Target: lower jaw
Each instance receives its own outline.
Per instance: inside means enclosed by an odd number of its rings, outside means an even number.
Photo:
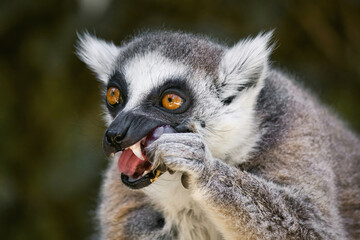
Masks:
[[[152,171],[147,174],[144,176],[137,179],[133,179],[130,177],[122,173],[121,174],[121,179],[124,184],[128,187],[132,189],[140,189],[148,186],[153,182],[163,173],[158,170],[155,170],[155,173]]]

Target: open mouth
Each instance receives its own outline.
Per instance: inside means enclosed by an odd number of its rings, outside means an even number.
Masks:
[[[131,146],[127,147],[121,154],[118,158],[118,154],[114,154],[118,159],[118,169],[121,173],[121,179],[124,184],[130,188],[135,189],[139,189],[147,186],[156,181],[159,176],[165,171],[164,166],[153,166],[152,162],[146,156],[145,148],[157,139],[164,133],[176,133],[175,129],[168,125],[163,125],[155,128],[146,136]]]

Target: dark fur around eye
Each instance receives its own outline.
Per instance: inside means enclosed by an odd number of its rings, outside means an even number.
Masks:
[[[124,75],[120,72],[116,72],[109,80],[106,87],[105,92],[105,94],[110,87],[115,87],[119,89],[121,95],[122,101],[121,103],[116,105],[112,105],[107,102],[106,98],[105,96],[105,101],[109,111],[112,116],[114,117],[118,111],[119,111],[126,105],[128,98],[128,91],[127,84],[125,80]]]

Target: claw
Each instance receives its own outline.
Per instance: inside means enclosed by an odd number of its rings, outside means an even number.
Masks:
[[[161,171],[157,170],[156,169],[156,173],[154,178],[152,179],[150,179],[150,181],[151,183],[157,180],[159,177],[161,173]]]

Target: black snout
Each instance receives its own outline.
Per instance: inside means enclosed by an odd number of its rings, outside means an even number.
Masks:
[[[111,130],[107,130],[105,133],[104,140],[106,140],[106,143],[112,147],[116,148],[121,148],[120,145],[123,138],[126,133],[120,134],[115,130],[117,129],[113,129]]]
[[[167,124],[164,122],[141,115],[137,115],[132,113],[124,113],[118,115],[110,125],[105,133],[103,140],[103,147],[104,153],[108,156],[112,153],[122,150],[134,144],[149,134],[149,132],[158,126]]]

